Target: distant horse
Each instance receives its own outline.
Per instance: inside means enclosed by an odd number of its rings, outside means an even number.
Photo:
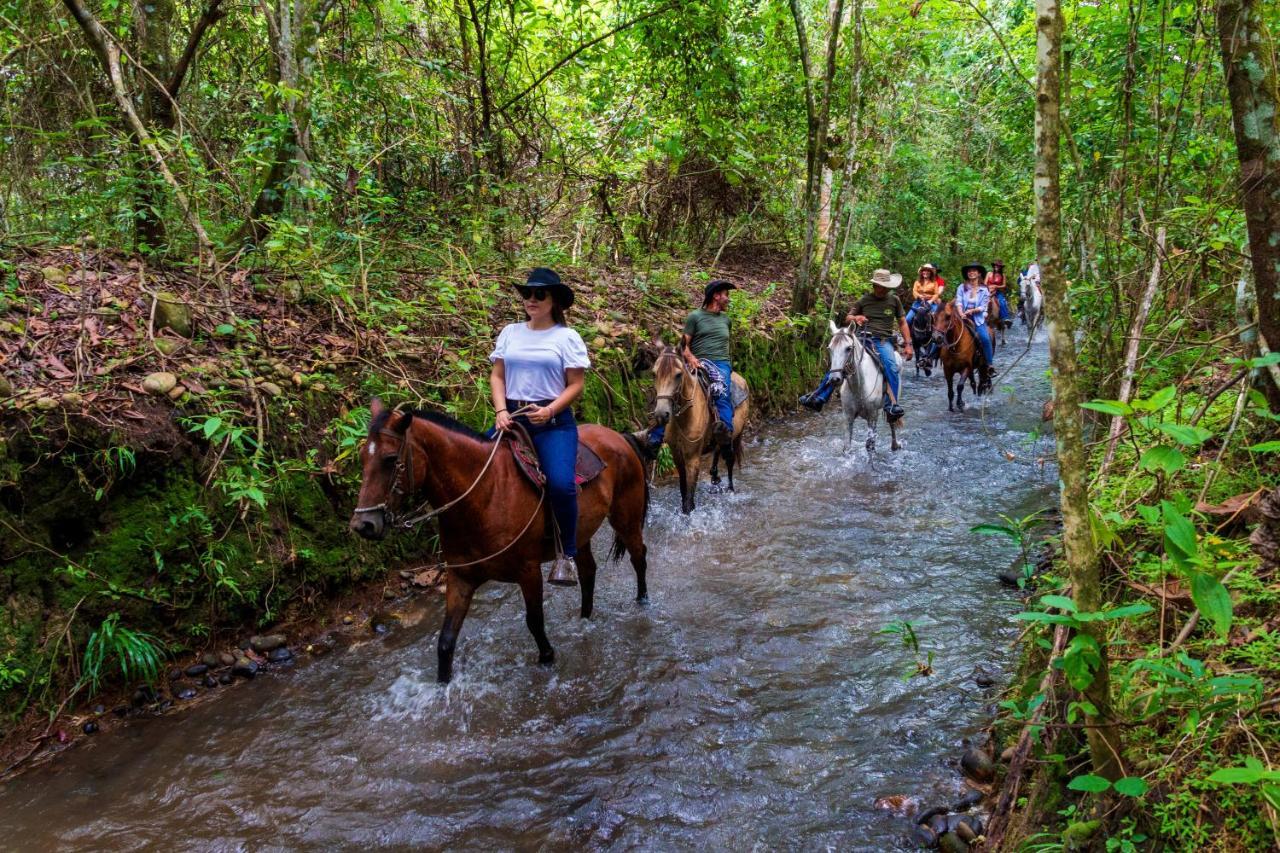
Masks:
[[[946,303],[935,317],[933,327],[935,338],[939,345],[947,388],[949,411],[964,411],[963,388],[967,379],[976,396],[991,390],[990,366],[985,363],[980,344],[962,317],[953,300]],[[952,380],[957,374],[961,378],[953,389]]]
[[[846,440],[844,452],[848,452],[851,446],[855,419],[862,418],[866,422],[868,430],[865,447],[870,452],[874,451],[878,421],[882,412],[886,380],[876,362],[876,358],[865,347],[852,327],[838,327],[829,320],[829,326],[832,336],[828,344],[830,359],[830,373],[844,378],[840,387],[841,406],[846,417]],[[890,422],[891,449],[897,452],[901,447],[896,433],[897,425]],[[901,358],[895,352],[894,357],[899,360],[899,371],[901,367]]]
[[[917,378],[923,369],[925,376],[930,376],[937,359],[936,353],[930,354],[932,348],[933,336],[932,324],[933,316],[927,308],[923,308],[916,311],[909,326],[914,354],[914,362]]]
[[[366,539],[381,540],[392,527],[410,527],[430,516],[438,517],[441,549],[446,569],[446,614],[438,642],[438,682],[450,681],[456,641],[476,589],[490,579],[520,585],[526,608],[526,624],[538,646],[540,664],[552,663],[555,655],[544,630],[542,563],[555,557],[547,532],[551,516],[550,504],[519,470],[502,434],[490,439],[435,411],[388,409],[374,397],[367,440],[361,450],[362,484],[349,528]],[[580,487],[577,566],[581,588],[581,618],[591,617],[597,567],[589,541],[607,516],[615,535],[611,560],[629,552],[637,583],[637,602],[647,601],[646,550],[642,532],[648,506],[648,487],[639,450],[620,434],[599,424],[580,425],[579,441],[592,449],[606,465],[601,473]],[[412,500],[420,494],[435,510],[415,518]]]
[[[1033,340],[1036,332],[1043,319],[1043,293],[1038,283],[1033,279],[1024,277],[1020,281],[1020,304],[1022,309],[1023,321],[1028,330],[1028,341]]]
[[[988,303],[987,312],[987,328],[992,338],[993,350],[997,342],[995,337],[999,334],[999,345],[1003,347],[1006,343],[1005,328],[1004,321],[1000,314],[999,302],[993,292]]]
[[[732,438],[727,447],[717,446],[712,433],[713,418],[708,398],[700,380],[689,369],[680,353],[674,347],[665,347],[654,362],[656,394],[653,416],[665,429],[664,440],[671,448],[680,483],[682,511],[688,515],[695,507],[695,492],[704,453],[712,450],[712,483],[719,484],[718,462],[721,455],[725,458],[730,491],[734,491],[733,476],[735,462],[741,457],[743,429],[749,416],[749,396],[746,380],[735,371],[730,380],[740,390],[743,401],[734,409]]]

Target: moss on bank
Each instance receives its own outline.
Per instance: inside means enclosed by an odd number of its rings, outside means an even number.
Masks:
[[[0,583],[6,616],[0,622],[0,732],[57,706],[79,681],[88,636],[114,613],[128,629],[156,636],[173,656],[208,649],[239,630],[303,617],[332,597],[412,560],[427,561],[435,543],[431,529],[373,544],[355,539],[346,529],[358,482],[353,463],[366,423],[370,396],[443,408],[476,428],[488,425],[486,353],[496,328],[511,319],[506,281],[497,278],[470,290],[412,282],[353,316],[314,321],[331,303],[301,298],[298,289],[267,279],[245,284],[232,321],[209,315],[173,357],[154,345],[137,301],[138,321],[122,322],[115,350],[100,357],[129,364],[131,371],[61,387],[36,371],[17,378],[18,392],[5,403],[6,428],[0,450],[0,524],[5,528]],[[688,266],[633,275],[627,299],[604,292],[618,285],[619,273],[579,287],[579,305],[569,319],[588,343],[594,362],[579,409],[581,418],[628,430],[644,424],[652,392],[648,371],[655,335],[674,343],[680,318],[702,285]],[[767,416],[781,411],[814,379],[824,352],[779,307],[776,284],[741,274],[736,365],[752,385],[754,410]],[[139,393],[147,371],[162,369],[175,373],[183,390],[168,399]],[[57,320],[56,308],[40,310],[40,281],[27,278],[27,328]],[[170,270],[165,285],[178,299],[199,304],[195,283]],[[108,659],[103,676],[119,681],[119,669]],[[71,706],[89,699],[84,689]]]

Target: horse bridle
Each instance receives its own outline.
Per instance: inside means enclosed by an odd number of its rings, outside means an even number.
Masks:
[[[942,330],[942,340],[940,343],[941,348],[946,349],[951,349],[958,345],[963,336],[964,320],[962,316],[957,322],[949,322]],[[960,329],[954,341],[948,342],[947,337],[949,330],[953,326],[958,326]],[[945,308],[943,308],[944,314],[949,320],[954,321],[956,317]]]
[[[850,332],[841,328],[836,334],[851,338],[850,354],[839,372],[842,381],[851,377],[856,369],[855,363],[860,357],[854,355],[855,350],[860,347],[865,348],[865,340],[869,339],[869,334],[864,331]],[[836,373],[833,369],[830,373]]]
[[[669,394],[655,394],[655,403],[666,398],[673,407],[672,419],[677,418],[690,408],[694,402],[693,397],[685,398],[682,393],[683,389],[683,380],[677,386],[677,390]],[[677,362],[681,376],[691,376],[682,358],[675,352],[667,350],[658,355],[657,361],[667,358],[673,359]],[[677,401],[682,402],[682,406],[677,406]]]

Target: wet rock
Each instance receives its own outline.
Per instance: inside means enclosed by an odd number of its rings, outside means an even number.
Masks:
[[[193,314],[191,306],[181,300],[171,293],[161,292],[156,295],[154,302],[155,328],[168,328],[181,337],[190,338],[193,332]]]
[[[258,673],[259,667],[257,663],[246,657],[242,657],[236,661],[231,671],[232,675],[250,679],[254,677]]]
[[[293,653],[286,647],[280,647],[271,650],[267,655],[267,660],[272,663],[284,663],[293,660]]]
[[[131,709],[127,706],[119,706],[114,708],[112,712],[114,715],[121,718],[127,716],[130,712]]]
[[[1019,572],[1012,570],[1005,570],[998,573],[998,578],[1002,584],[1015,588],[1020,588],[1020,584],[1024,576]]]
[[[218,655],[218,662],[223,666],[230,666],[234,664],[236,660],[236,657],[228,652],[223,652]]]
[[[382,635],[387,633],[391,630],[389,624],[379,621],[372,624],[372,629],[375,634]]]
[[[995,683],[995,676],[983,667],[976,667],[973,674],[973,679],[976,685],[983,688],[992,687]]]
[[[99,724],[93,721],[88,721],[83,724],[82,728],[83,734],[90,735],[97,733],[99,730]]]
[[[927,826],[939,837],[947,831],[947,818],[945,814],[939,814],[934,816],[928,821]]]
[[[968,791],[958,800],[951,806],[951,810],[957,812],[964,812],[977,805],[982,801],[984,796],[983,792],[975,790]]]
[[[948,832],[940,836],[938,840],[938,849],[947,853],[966,853],[969,849],[969,845],[954,832]]]
[[[354,617],[348,614],[343,616],[342,621],[343,625],[350,625],[354,623]]]
[[[155,703],[159,697],[153,687],[147,686],[136,689],[131,698],[131,702],[134,707],[141,707],[146,705]]]
[[[177,384],[177,378],[174,374],[166,372],[158,372],[148,375],[143,381],[142,386],[144,390],[153,395],[167,395]]]
[[[287,641],[285,636],[280,634],[270,634],[266,635],[255,636],[250,639],[250,647],[256,652],[264,654],[284,646]]]
[[[179,681],[183,676],[183,671],[179,668],[173,668],[168,671],[167,676],[169,681]]]
[[[92,708],[92,712],[96,715],[103,715],[106,711],[105,706],[101,704],[95,704]]]
[[[175,686],[173,694],[176,699],[183,700],[189,700],[194,698],[198,693],[197,688],[192,685],[185,684]]]
[[[187,389],[182,385],[177,385],[166,394],[171,400],[176,401],[182,398],[183,395],[187,393]]]
[[[198,663],[185,668],[184,673],[187,677],[197,678],[206,674],[209,669],[209,665],[202,663]]]
[[[219,679],[211,674],[209,674],[204,677],[203,683],[206,688],[216,688],[219,684]]]
[[[228,685],[232,683],[233,679],[232,675],[228,672],[224,672],[218,676],[218,683],[224,685]]]
[[[927,810],[916,816],[915,821],[918,824],[928,824],[935,816],[945,815],[947,811],[947,807],[935,807]]]
[[[282,395],[283,391],[279,385],[273,382],[263,382],[259,387],[260,391],[267,396],[272,397],[278,397]]]
[[[221,655],[213,652],[207,652],[202,655],[201,662],[211,668],[215,668],[221,665],[229,665],[234,663],[234,658],[228,655],[228,659],[224,662]]]
[[[925,848],[934,848],[937,844],[937,836],[932,829],[925,825],[917,824],[913,827],[912,834],[912,840]]]
[[[984,752],[976,749],[969,749],[963,755],[960,762],[961,768],[965,775],[978,782],[985,783],[992,781],[995,775],[995,766]]]

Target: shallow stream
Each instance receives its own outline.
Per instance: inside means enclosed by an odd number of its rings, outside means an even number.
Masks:
[[[1049,506],[1056,498],[1056,469],[1038,462],[1053,449],[1037,432],[1048,389],[1044,343],[1039,341],[1012,371],[1002,371],[987,407],[949,415],[941,378],[905,380],[905,450],[892,453],[882,424],[879,449],[869,461],[857,428],[854,451],[844,455],[840,407],[757,429],[733,494],[710,494],[704,478],[695,515],[682,518],[675,486],[657,488],[649,526],[651,605],[638,608],[629,564],[602,565],[593,620],[577,619],[578,591],[549,588],[547,630],[559,658],[553,668],[539,667],[515,586],[483,587],[463,630],[451,686],[433,683],[440,601],[390,635],[238,686],[216,701],[100,736],[0,789],[0,849],[92,850],[149,847],[216,850],[323,848],[909,849],[907,819],[875,807],[877,797],[906,793],[926,806],[953,801],[963,788],[954,759],[988,721],[995,688],[977,686],[974,671],[986,670],[1000,685],[1014,661],[1016,599],[995,578],[1017,557],[1014,545],[968,533],[973,524]],[[910,679],[914,655],[880,628],[899,619],[911,619],[935,673]],[[997,361],[1009,366],[1025,341],[1017,328]]]

